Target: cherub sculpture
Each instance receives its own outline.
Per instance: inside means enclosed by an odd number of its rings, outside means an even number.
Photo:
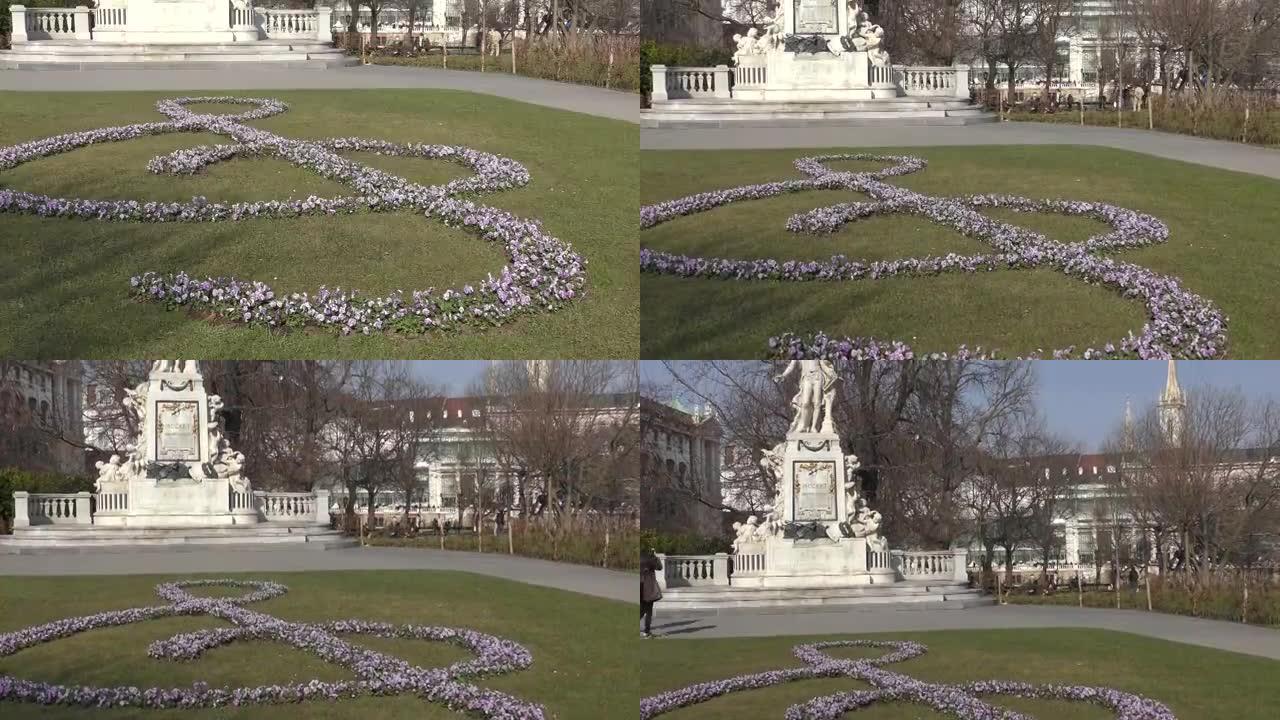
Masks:
[[[740,56],[758,54],[763,50],[759,43],[757,36],[759,31],[755,28],[750,28],[746,35],[735,34],[733,38],[736,44],[735,58]]]
[[[120,482],[126,480],[125,474],[126,472],[122,458],[117,454],[112,454],[107,462],[99,461],[95,463],[95,467],[98,471],[99,475],[95,483],[95,492],[102,492],[105,484]]]

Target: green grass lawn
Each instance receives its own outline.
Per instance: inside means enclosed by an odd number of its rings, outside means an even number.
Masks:
[[[502,250],[472,234],[408,212],[194,224],[112,223],[6,215],[0,218],[0,254],[6,256],[0,286],[0,355],[15,357],[152,357],[181,352],[206,357],[410,357],[635,357],[639,341],[639,293],[635,231],[638,132],[636,125],[471,93],[437,90],[380,90],[372,91],[258,91],[221,94],[280,98],[291,106],[287,112],[252,124],[294,139],[356,136],[402,142],[456,144],[509,157],[527,166],[532,181],[523,188],[480,196],[479,201],[535,220],[588,259],[586,297],[557,312],[525,316],[500,328],[418,336],[341,337],[321,329],[281,334],[215,322],[129,299],[128,277],[146,271],[186,270],[199,275],[230,275],[261,280],[287,292],[338,286],[374,293],[472,284],[507,264]],[[351,189],[279,159],[241,158],[223,162],[194,177],[155,176],[144,169],[150,157],[184,147],[228,141],[215,135],[179,133],[90,146],[0,171],[0,187],[74,197],[184,201],[201,194],[216,202],[349,194]],[[0,147],[70,131],[166,119],[153,108],[157,99],[198,93],[9,93],[0,105]],[[472,172],[467,168],[443,161],[354,153],[350,156],[418,182],[437,183]],[[242,112],[245,108],[212,105],[220,112]]]
[[[928,647],[927,654],[884,668],[925,681],[951,683],[997,679],[1034,683],[1081,684],[1108,687],[1150,697],[1168,706],[1180,720],[1271,719],[1280,700],[1280,662],[1122,633],[1093,629],[1053,629],[911,632],[858,636],[873,639],[919,641]],[[792,637],[645,641],[639,653],[641,695],[647,697],[696,683],[800,665],[790,652],[796,644],[843,638],[826,636],[818,638]],[[789,706],[823,695],[871,688],[858,680],[834,678],[799,681],[731,694],[660,716],[674,720],[699,719],[780,718]],[[1107,710],[1090,704],[991,696],[988,701],[1045,720],[1103,720],[1114,716]],[[862,720],[931,720],[948,717],[918,704],[880,704],[845,716]],[[888,652],[882,649],[838,648],[825,651],[836,657],[874,657]]]
[[[465,573],[406,571],[222,574],[211,576],[271,580],[288,585],[288,594],[246,607],[288,620],[315,622],[348,619],[465,627],[517,641],[533,653],[533,665],[526,670],[474,679],[474,683],[542,704],[554,718],[635,718],[634,627],[633,605]],[[348,670],[286,645],[264,641],[236,642],[210,651],[195,661],[154,660],[146,655],[147,644],[181,632],[226,625],[225,621],[200,616],[167,618],[89,632],[26,649],[0,660],[0,673],[42,681],[101,686],[180,687],[199,681],[233,687],[350,678]],[[0,580],[0,633],[67,617],[121,608],[166,604],[154,594],[154,584],[178,578],[167,576],[60,577],[10,577]],[[389,696],[197,711],[54,708],[0,701],[0,718],[275,718],[300,720],[314,718],[460,718],[465,716],[410,696]],[[424,667],[438,667],[471,657],[468,651],[448,644],[355,635],[344,638]],[[245,589],[189,589],[194,594],[244,594]]]
[[[1228,317],[1229,357],[1250,359],[1280,357],[1280,336],[1275,331],[1280,299],[1274,291],[1280,276],[1280,181],[1105,148],[1062,146],[798,149],[747,151],[647,151],[641,154],[641,204],[648,204],[709,190],[802,176],[791,164],[801,156],[857,152],[914,154],[929,161],[927,169],[889,181],[919,192],[942,196],[988,193],[1101,201],[1155,215],[1171,228],[1169,242],[1122,253],[1117,257],[1180,278],[1185,287],[1213,301]],[[1046,269],[833,283],[688,279],[647,273],[641,278],[643,358],[750,358],[764,355],[768,338],[788,331],[906,340],[917,352],[952,351],[963,343],[1016,355],[1074,345],[1097,347],[1139,330],[1147,319],[1144,305]],[[784,224],[792,213],[866,198],[844,191],[810,191],[724,206],[703,213],[672,219],[640,234],[644,247],[686,254],[737,258],[824,259],[840,252],[852,258],[877,259],[986,251],[987,245],[914,216],[886,216],[851,223],[832,235],[816,236],[787,232]],[[1080,241],[1107,228],[1092,219],[987,211],[991,216],[1032,228],[1060,241]],[[832,166],[858,170],[882,165],[849,162]]]

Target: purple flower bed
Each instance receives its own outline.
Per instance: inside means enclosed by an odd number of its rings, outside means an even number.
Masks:
[[[1227,318],[1208,300],[1184,288],[1178,280],[1104,254],[1167,241],[1169,230],[1158,218],[1103,203],[987,195],[953,198],[927,196],[883,181],[925,168],[925,161],[915,157],[854,154],[799,158],[794,164],[808,179],[753,185],[698,194],[641,208],[641,229],[650,228],[676,217],[694,214],[731,203],[814,189],[844,189],[869,195],[871,202],[842,203],[791,216],[785,226],[792,232],[813,234],[832,233],[846,224],[877,215],[906,213],[920,216],[991,245],[993,252],[987,254],[931,256],[864,263],[839,254],[826,261],[706,258],[641,248],[641,272],[727,280],[856,281],[901,276],[933,276],[945,273],[976,273],[1001,269],[1048,268],[1092,285],[1106,287],[1144,304],[1150,319],[1139,332],[1096,348],[1067,347],[1029,354],[1091,359],[1122,357],[1161,358],[1171,357],[1214,358],[1225,352]],[[769,356],[777,358],[821,357],[835,360],[900,359],[915,356],[911,348],[900,341],[869,338],[832,339],[821,333],[805,336],[788,333],[769,340]],[[996,206],[1020,212],[1054,213],[1094,218],[1113,229],[1078,243],[1060,243],[1035,232],[984,216],[979,210]],[[883,161],[894,164],[877,172],[842,172],[829,169],[822,163],[837,160]],[[996,354],[961,347],[954,356],[989,357]]]
[[[371,211],[409,211],[478,233],[485,240],[501,244],[510,260],[501,272],[452,288],[394,292],[382,297],[363,296],[358,291],[324,287],[313,293],[280,294],[263,282],[232,277],[194,277],[182,271],[146,272],[130,279],[130,293],[138,300],[214,313],[228,320],[270,328],[325,327],[344,334],[395,331],[415,333],[467,325],[499,325],[521,314],[559,310],[584,292],[586,262],[570,245],[546,233],[538,223],[458,196],[517,188],[530,182],[528,169],[513,160],[459,146],[393,143],[359,138],[338,138],[318,141],[292,140],[243,123],[285,112],[287,105],[271,98],[190,97],[161,100],[156,108],[172,120],[73,132],[0,149],[0,170],[93,144],[175,132],[208,132],[230,137],[234,144],[188,148],[153,158],[146,168],[156,174],[191,175],[228,158],[249,156],[278,157],[353,188],[355,195],[234,203],[212,202],[202,197],[179,203],[61,198],[0,188],[0,211],[41,216],[124,222],[219,222],[258,218],[280,218]],[[477,174],[435,186],[421,185],[341,156],[339,152],[368,151],[386,155],[443,159],[471,167]],[[194,103],[251,104],[253,109],[236,115],[196,114],[184,106]]]
[[[517,643],[473,630],[349,620],[318,624],[289,622],[243,606],[285,594],[287,587],[270,581],[202,580],[160,584],[156,593],[170,605],[135,608],[65,619],[0,635],[0,658],[21,650],[89,630],[178,615],[208,615],[228,621],[232,626],[183,633],[150,644],[147,655],[158,660],[188,661],[198,659],[205,651],[242,639],[270,640],[285,643],[351,670],[356,679],[336,682],[309,681],[305,683],[218,689],[203,683],[181,688],[95,687],[57,685],[0,674],[0,700],[87,707],[200,708],[337,699],[362,695],[395,695],[411,693],[425,700],[480,717],[498,720],[544,720],[546,712],[541,706],[510,695],[463,682],[462,678],[519,671],[532,665],[532,654]],[[421,668],[390,656],[343,641],[341,635],[369,635],[448,642],[472,651],[476,657],[442,668]],[[252,591],[239,597],[215,598],[192,596],[185,588],[205,586],[243,587]]]
[[[796,680],[844,676],[868,683],[876,689],[821,696],[790,707],[785,712],[785,720],[837,720],[849,712],[887,701],[910,702],[927,706],[945,715],[966,720],[1032,720],[1026,715],[994,706],[982,700],[980,696],[1001,695],[1089,702],[1115,711],[1117,720],[1176,720],[1174,714],[1163,704],[1140,696],[1106,688],[1078,686],[1038,685],[1016,682],[992,681],[953,685],[929,683],[883,669],[888,665],[921,656],[928,648],[916,642],[848,640],[795,646],[793,653],[807,665],[797,668],[769,671],[699,684],[641,699],[640,720],[647,720],[679,708],[691,706],[732,692],[766,687]],[[861,647],[892,648],[890,652],[875,659],[840,659],[826,654],[822,650],[834,647]]]

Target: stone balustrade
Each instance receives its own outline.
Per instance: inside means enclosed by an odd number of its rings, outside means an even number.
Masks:
[[[957,549],[933,551],[906,551],[896,550],[892,551],[895,568],[903,580],[932,580],[962,582],[968,582],[967,565],[967,549]]]
[[[94,9],[83,6],[72,8],[29,8],[23,5],[11,5],[12,32],[11,44],[52,40],[66,40],[120,42],[127,40],[128,22],[127,0],[117,0],[113,5]],[[244,8],[229,7],[228,28],[239,30],[258,31],[262,39],[288,39],[332,42],[332,8],[324,6],[300,10],[257,8],[248,3]]]
[[[714,555],[657,555],[663,566],[663,571],[657,575],[661,588],[729,585],[729,554],[719,553]]]
[[[54,524],[65,525],[92,525],[95,514],[116,515],[127,514],[129,507],[128,490],[111,489],[100,493],[30,493],[26,491],[15,491],[13,495],[15,508],[14,527],[25,527]],[[241,492],[231,489],[228,501],[228,511],[254,509],[269,522],[281,522],[301,524],[329,524],[330,494],[328,490],[317,490],[311,493]]]
[[[61,525],[91,525],[91,508],[92,494],[87,492],[52,494],[48,493],[34,494],[23,491],[14,491],[15,516],[14,527],[21,527],[56,524]]]
[[[121,6],[117,7],[99,7],[94,9],[94,18],[93,31],[112,29],[110,30],[123,30],[126,24],[127,14],[127,7]]]
[[[762,549],[741,551],[732,555],[732,575],[744,576],[763,575],[766,571],[766,555]]]
[[[733,87],[750,88],[762,87],[766,84],[767,76],[767,65],[765,56],[744,56],[738,59],[738,63],[733,69]]]
[[[969,65],[955,65],[953,66],[898,66],[892,69],[896,75],[896,81],[907,97],[946,97],[969,98]]]
[[[730,85],[731,69],[726,65],[718,65],[714,67],[683,67],[659,65],[651,65],[653,85],[651,98],[656,101],[702,98],[715,98],[726,99],[730,98]]]
[[[673,100],[714,98],[727,99],[731,97],[731,87],[760,88],[765,86],[768,77],[765,56],[740,58],[738,66],[695,67],[658,65],[651,65],[652,87],[651,100],[659,102]],[[898,87],[906,97],[969,98],[969,65],[958,64],[951,66],[868,66],[868,82],[870,87],[883,88]]]
[[[128,510],[128,494],[127,490],[121,491],[114,491],[108,491],[100,492],[95,495],[93,510],[94,514],[104,514],[108,513],[117,514],[122,514]]]
[[[756,576],[767,574],[766,555],[762,548],[749,547],[732,555],[721,553],[713,555],[657,555],[663,565],[663,571],[657,575],[660,587],[667,588],[731,585],[731,576]],[[867,549],[867,570],[895,570],[900,579],[908,581],[923,581],[968,582],[966,549],[930,551],[875,550]]]
[[[319,14],[317,10],[260,8],[254,8],[257,18],[257,25],[267,39],[306,38],[315,38],[318,32]]]

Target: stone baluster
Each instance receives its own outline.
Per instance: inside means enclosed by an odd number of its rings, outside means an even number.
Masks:
[[[650,65],[652,80],[651,100],[655,102],[668,100],[667,85],[667,66],[663,65]],[[16,8],[20,8],[23,6],[11,6],[11,9]],[[18,27],[15,22],[15,28]]]

